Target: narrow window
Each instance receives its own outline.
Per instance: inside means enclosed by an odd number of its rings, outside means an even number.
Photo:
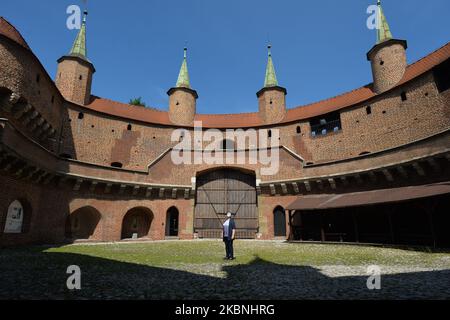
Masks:
[[[52,96],[51,101],[52,105],[54,102],[55,98],[56,97]]]
[[[401,95],[401,99],[402,101],[406,101],[407,100],[407,96],[406,92],[402,92]]]
[[[384,61],[382,60],[380,60],[380,65],[383,66],[384,65]]]
[[[120,168],[124,167],[123,166],[123,164],[119,162],[113,162],[112,164],[111,162],[111,167]]]
[[[78,119],[82,120],[84,117],[84,115],[81,111],[78,115]]]
[[[296,129],[297,134],[300,134],[301,133],[301,129],[300,126],[297,126]]]
[[[39,83],[40,81],[40,76],[38,73],[36,77],[36,82]]]
[[[81,79],[83,78],[81,74],[79,77],[79,80],[83,80]]]
[[[132,129],[132,125],[130,124],[128,124],[127,129],[129,131],[133,130]]]
[[[268,138],[271,138],[272,136],[272,131],[270,130],[268,130]]]
[[[367,106],[366,109],[367,116],[368,114],[369,116],[372,112],[371,106]]]

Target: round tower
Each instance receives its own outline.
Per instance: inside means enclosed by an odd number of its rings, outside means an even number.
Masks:
[[[179,125],[186,126],[192,125],[196,112],[196,101],[198,98],[197,92],[190,87],[190,83],[187,65],[187,48],[184,48],[184,56],[177,82],[175,87],[171,88],[167,93],[169,96],[169,117],[172,123]]]
[[[87,12],[85,11],[81,27],[71,50],[69,54],[58,59],[58,65],[56,77],[56,85],[65,99],[80,105],[85,105],[89,104],[91,95],[92,78],[95,71],[93,64],[87,59],[86,38],[86,20]]]
[[[285,117],[286,111],[286,102],[285,97],[287,93],[286,89],[278,85],[271,53],[271,47],[269,44],[268,49],[268,61],[266,71],[264,87],[260,90],[257,93],[259,109],[259,115],[263,122],[267,124],[280,122]]]
[[[371,63],[373,79],[373,90],[378,94],[386,91],[394,87],[403,78],[407,65],[406,51],[407,47],[407,42],[404,40],[393,39],[390,29],[382,9],[380,0],[378,0],[377,25],[377,43],[367,54],[367,58]]]

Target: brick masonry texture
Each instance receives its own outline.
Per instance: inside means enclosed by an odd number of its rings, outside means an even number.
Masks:
[[[272,89],[272,90],[269,89],[262,93],[258,99],[260,117],[262,118],[263,122],[267,124],[276,123],[282,120],[286,113],[286,103],[285,96],[284,92],[277,90]]]
[[[383,44],[379,45],[379,49],[374,50],[369,57],[371,62],[373,78],[374,90],[377,93],[385,92],[395,86],[402,78],[405,72],[407,64],[405,48],[400,44],[396,43],[394,44],[389,44],[385,46]]]
[[[250,129],[279,131],[280,170],[274,176],[261,175],[262,164],[228,164],[220,165],[192,164],[174,165],[168,151],[179,142],[170,140],[174,129],[185,128],[194,144],[193,120],[196,115],[196,98],[192,93],[181,89],[172,90],[169,99],[168,114],[170,124],[144,122],[93,110],[88,105],[91,100],[92,68],[75,58],[61,58],[54,83],[33,53],[0,34],[0,118],[5,118],[15,130],[0,126],[0,144],[17,153],[19,157],[29,160],[29,165],[43,168],[72,178],[85,177],[115,181],[190,187],[193,178],[209,170],[225,167],[231,167],[252,172],[262,183],[300,179],[315,176],[325,176],[403,162],[431,152],[438,152],[450,148],[448,131],[450,127],[450,90],[439,93],[432,69],[398,86],[405,72],[406,56],[403,46],[395,43],[383,46],[372,52],[371,59],[374,82],[372,90],[378,94],[360,103],[339,110],[342,130],[322,136],[311,137],[310,118],[285,122],[287,111],[284,91],[268,88],[258,98],[260,125]],[[145,189],[133,195],[129,185],[123,195],[117,192],[105,193],[105,182],[93,187],[81,183],[79,190],[68,184],[58,186],[33,182],[2,171],[0,183],[0,246],[37,242],[61,242],[65,240],[66,227],[73,214],[94,209],[102,217],[88,240],[105,241],[120,241],[125,215],[132,210],[141,210],[151,223],[146,238],[156,240],[165,239],[167,211],[174,206],[179,210],[179,239],[190,239],[194,237],[193,230],[195,195],[173,198],[167,193],[161,198],[154,195],[144,198]],[[41,141],[3,105],[12,95],[18,95],[21,106],[31,104],[57,131],[53,138]],[[297,198],[292,195],[282,195],[278,189],[274,196],[265,191],[258,195],[259,239],[272,239],[274,234],[273,210],[278,206],[286,207]],[[23,234],[3,234],[8,205],[17,198],[23,202],[26,216]],[[122,168],[111,168],[112,163],[120,163]],[[179,195],[185,191],[180,187]]]
[[[91,95],[92,76],[93,76],[91,67],[87,63],[83,63],[80,58],[63,57],[61,62],[58,64],[58,68],[56,76],[56,85],[60,91],[64,98],[77,104],[84,105],[89,103]]]
[[[169,99],[169,115],[170,119],[174,124],[183,125],[192,125],[196,111],[196,99],[193,94],[182,89],[174,89],[174,91],[170,94]]]

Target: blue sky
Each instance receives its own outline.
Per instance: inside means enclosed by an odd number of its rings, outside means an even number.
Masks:
[[[375,43],[375,31],[366,28],[367,6],[377,0],[226,0],[132,0],[128,1],[96,0],[81,1],[77,0],[1,0],[0,14],[17,27],[52,77],[56,72],[56,60],[69,51],[77,31],[66,29],[66,8],[73,3],[89,9],[88,26],[88,56],[97,69],[93,84],[93,94],[128,103],[130,98],[141,96],[149,106],[167,110],[167,90],[175,84],[186,41],[189,48],[188,61],[192,87],[199,92],[197,113],[232,113],[257,111],[256,92],[262,87],[267,57],[266,46],[269,39],[273,47],[272,53],[279,83],[288,89],[287,104],[290,108],[328,98],[371,82],[370,64],[366,59],[366,53]],[[450,38],[450,0],[383,0],[383,6],[394,37],[408,40],[408,63],[413,62],[448,42]]]

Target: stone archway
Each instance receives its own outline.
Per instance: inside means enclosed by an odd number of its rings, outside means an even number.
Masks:
[[[153,214],[151,210],[147,208],[143,207],[137,207],[129,210],[125,215],[123,219],[122,224],[121,239],[128,239],[149,238],[150,227],[153,219]]]
[[[72,213],[71,213],[67,219],[66,226],[66,238],[74,240],[88,240],[93,238],[98,226],[101,219],[101,215],[98,210],[92,207],[88,206],[76,210]]]

